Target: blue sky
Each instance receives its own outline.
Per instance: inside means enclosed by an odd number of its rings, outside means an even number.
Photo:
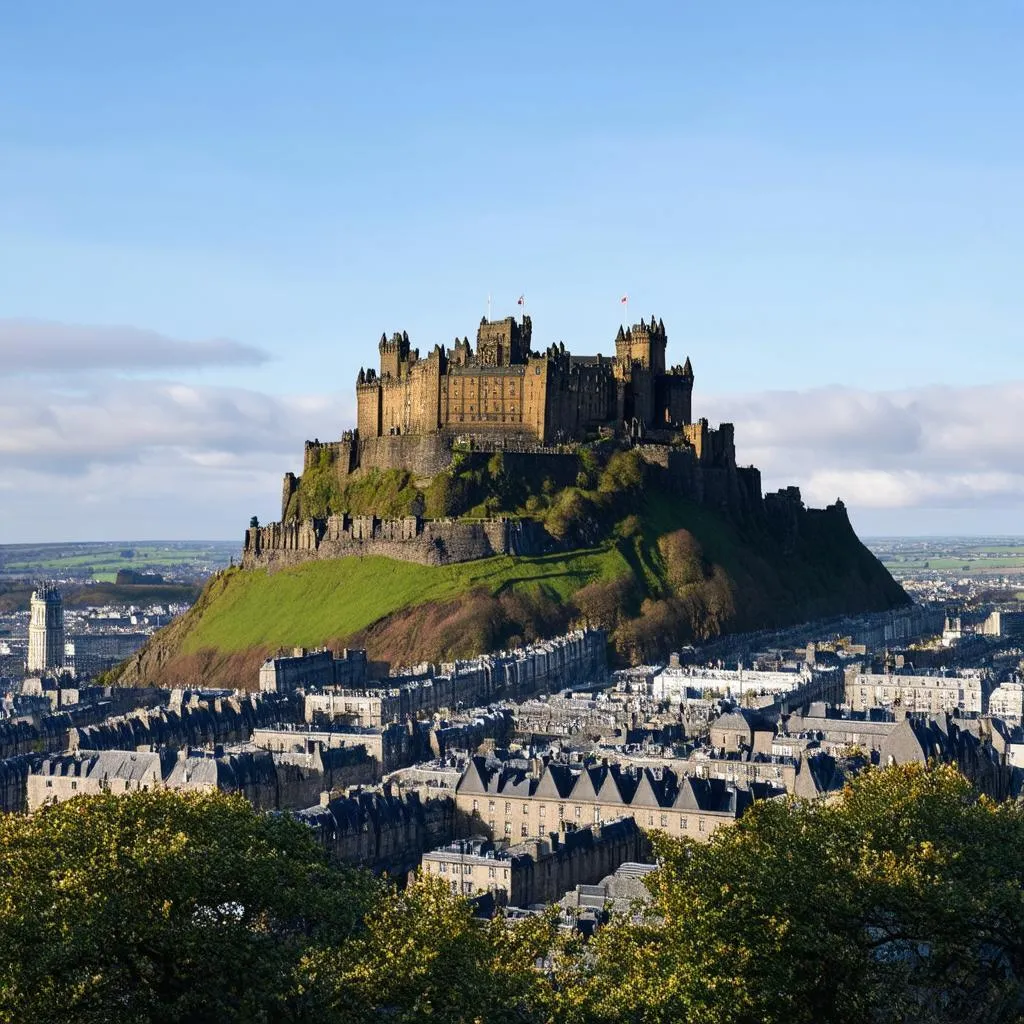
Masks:
[[[6,445],[8,464],[23,475],[8,501],[9,540],[71,536],[233,535],[252,510],[273,513],[274,478],[296,461],[304,435],[332,436],[350,423],[352,382],[383,331],[406,329],[421,349],[473,331],[492,293],[497,316],[525,291],[539,344],[562,340],[575,352],[610,351],[627,291],[633,320],[654,311],[667,322],[673,362],[690,354],[697,374],[696,411],[735,417],[741,457],[766,463],[768,484],[848,482],[854,521],[864,532],[1023,532],[1024,464],[1009,465],[1022,369],[1024,217],[1024,8],[1012,3],[767,3],[646,5],[642,11],[592,3],[545,5],[105,4],[9,4],[0,19],[0,319],[138,329],[186,343],[228,339],[263,356],[150,363],[124,338],[122,365],[65,369],[68,344],[86,353],[94,332],[54,340],[52,373],[21,367],[8,351],[8,421],[23,400],[53,410],[49,445],[65,439],[83,510],[74,522],[38,519],[29,500],[54,488],[23,441]],[[787,443],[764,417],[805,419],[814,431],[838,409],[846,431],[834,446]],[[927,408],[910,442],[894,453],[883,428],[857,438],[857,418]],[[183,439],[174,436],[176,413],[152,424],[153,393],[201,396]],[[957,411],[960,460],[943,459],[930,438],[944,406]],[[112,504],[105,495],[118,485],[139,487],[132,500]],[[973,440],[994,433],[1003,441],[979,460]],[[193,484],[208,481],[211,500],[188,499]],[[60,405],[68,397],[82,406],[71,420]]]

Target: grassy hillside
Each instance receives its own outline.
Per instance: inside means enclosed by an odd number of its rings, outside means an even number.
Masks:
[[[652,659],[683,643],[732,630],[791,623],[818,616],[887,608],[906,601],[906,595],[855,535],[842,508],[800,514],[798,537],[776,535],[764,521],[740,523],[645,485],[644,475],[626,475],[612,499],[574,490],[564,493],[551,505],[586,534],[600,526],[602,542],[562,553],[530,558],[501,557],[436,568],[374,557],[313,562],[274,573],[229,569],[211,580],[196,605],[119,670],[122,681],[190,685],[200,681],[253,687],[261,658],[283,646],[365,646],[371,659],[399,664],[466,656],[554,634],[578,623],[608,628],[615,655],[626,663]]]

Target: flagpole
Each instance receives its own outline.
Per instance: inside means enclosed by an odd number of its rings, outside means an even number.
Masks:
[[[489,323],[491,319],[491,313],[492,297],[490,292],[487,297],[487,319]]]

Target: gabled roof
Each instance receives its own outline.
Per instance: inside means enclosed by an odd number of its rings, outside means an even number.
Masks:
[[[502,772],[498,790],[505,797],[528,797],[532,795],[537,782],[522,769],[512,769]]]
[[[656,778],[649,768],[645,768],[642,774],[632,799],[631,806],[636,807],[662,807],[661,796],[663,788],[662,780]]]
[[[603,803],[614,803],[619,802],[630,805],[635,794],[639,780],[630,774],[624,771],[617,765],[612,765],[598,792],[598,799]]]
[[[568,766],[564,764],[548,763],[534,793],[536,797],[555,799],[563,799],[569,795],[573,788],[575,780]]]
[[[477,756],[470,758],[465,771],[456,786],[456,793],[482,794],[489,792],[489,784],[497,770],[488,767],[484,757]]]
[[[575,800],[596,801],[598,797],[598,792],[602,785],[609,770],[606,766],[588,766],[583,769],[571,792],[571,799]]]

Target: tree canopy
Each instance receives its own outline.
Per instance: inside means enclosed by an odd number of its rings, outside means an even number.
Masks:
[[[492,1022],[708,1022],[1015,1021],[1024,1009],[1024,811],[979,797],[955,768],[911,766],[867,771],[832,804],[757,803],[735,827],[717,830],[706,844],[660,837],[655,841],[662,866],[648,878],[652,903],[611,921],[587,943],[558,928],[554,916],[482,923],[437,879],[422,878],[404,889],[326,863],[306,828],[285,816],[259,815],[238,797],[155,793],[78,798],[31,815],[0,817],[0,1021],[141,1021]]]

